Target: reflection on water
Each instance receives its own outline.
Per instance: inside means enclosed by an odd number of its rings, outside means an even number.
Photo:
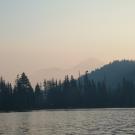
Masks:
[[[130,134],[134,134],[135,132],[135,109],[97,109],[93,110],[90,109],[86,110],[70,110],[66,111],[62,110],[52,111],[40,111],[26,112],[0,113],[0,135],[52,135],[98,135],[96,134],[105,135],[117,134],[119,135]]]

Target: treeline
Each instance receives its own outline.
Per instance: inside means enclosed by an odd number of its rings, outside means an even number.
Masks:
[[[52,79],[53,80],[46,81],[46,80],[41,84],[37,84],[35,88],[33,89],[29,80],[27,76],[23,73],[19,76],[18,74],[15,85],[12,87],[10,83],[5,82],[1,77],[0,81],[0,110],[2,111],[7,110],[16,110],[20,111],[25,110],[39,109],[52,108],[52,109],[59,108],[88,108],[109,107],[135,107],[135,84],[131,81],[124,79],[120,83],[115,90],[111,90],[111,88],[107,89],[105,80],[101,82],[96,83],[92,80],[89,80],[88,75],[87,71],[83,78],[79,78],[76,80],[72,75],[71,77],[65,76],[65,77],[64,81],[60,81]]]

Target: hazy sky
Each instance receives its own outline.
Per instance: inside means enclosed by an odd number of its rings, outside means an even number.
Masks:
[[[27,72],[50,67],[60,67],[64,68],[73,66],[77,64],[81,61],[91,57],[94,57],[106,62],[110,61],[114,59],[120,59],[124,58],[135,59],[135,0],[0,0],[0,73],[3,74],[5,73],[10,74],[15,73],[13,72],[27,71]]]

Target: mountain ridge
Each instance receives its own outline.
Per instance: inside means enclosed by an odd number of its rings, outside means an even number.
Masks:
[[[135,82],[135,61],[133,60],[116,60],[112,62],[110,62],[110,63],[103,66],[102,67],[95,70],[89,73],[88,72],[88,76],[90,80],[95,80],[93,81],[98,82],[105,81],[108,87],[116,88],[117,86],[122,80],[124,78],[128,80],[130,80],[134,82]]]

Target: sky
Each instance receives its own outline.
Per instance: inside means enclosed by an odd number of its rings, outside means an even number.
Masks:
[[[34,71],[45,68],[54,67],[69,68],[74,66],[80,62],[84,60],[92,57],[107,62],[117,59],[135,59],[135,1],[133,0],[0,0],[0,75],[13,75],[23,71],[28,72]]]

